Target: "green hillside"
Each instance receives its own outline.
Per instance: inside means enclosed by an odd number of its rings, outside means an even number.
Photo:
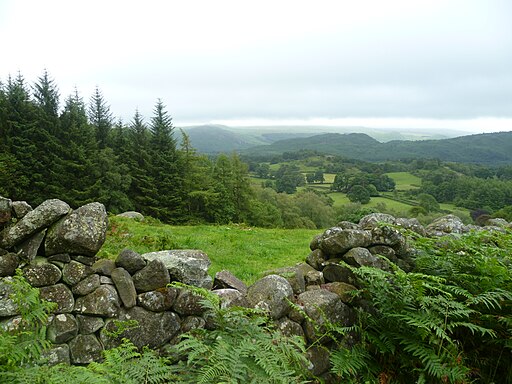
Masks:
[[[328,154],[341,155],[348,158],[356,158],[361,160],[372,161],[398,160],[420,158],[437,158],[444,161],[487,164],[494,165],[512,163],[512,132],[501,132],[499,133],[480,134],[440,140],[410,141],[392,141],[385,143],[381,143],[367,135],[360,133],[344,134],[332,133],[319,135],[307,138],[298,138],[279,141],[269,145],[250,148],[243,152],[249,155],[274,155],[306,149]]]

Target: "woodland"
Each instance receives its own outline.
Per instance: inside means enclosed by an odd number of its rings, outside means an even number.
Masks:
[[[35,206],[47,199],[59,197],[74,208],[92,201],[102,202],[112,215],[133,209],[148,217],[146,223],[131,223],[114,217],[102,255],[108,256],[111,245],[182,248],[218,244],[224,241],[236,242],[235,230],[254,237],[258,227],[303,228],[294,234],[309,241],[312,234],[304,229],[327,228],[344,219],[357,223],[366,214],[378,211],[404,217],[416,217],[423,223],[451,212],[460,213],[466,222],[481,224],[493,216],[512,221],[512,165],[504,163],[480,164],[421,158],[387,159],[372,162],[311,150],[285,151],[281,153],[238,153],[207,155],[198,153],[185,132],[174,127],[165,103],[158,99],[149,119],[136,111],[129,122],[116,120],[99,87],[86,103],[78,90],[61,101],[56,82],[45,72],[31,85],[20,75],[7,78],[0,87],[0,195]],[[415,250],[413,270],[407,272],[392,263],[390,272],[369,267],[356,269],[360,284],[352,296],[363,303],[356,323],[350,328],[328,323],[321,336],[334,342],[328,373],[334,382],[361,383],[501,383],[512,382],[511,358],[512,345],[510,229],[479,231],[438,240],[404,231]],[[20,274],[12,280],[13,298],[21,309],[21,333],[0,329],[0,380],[16,383],[197,383],[285,383],[330,382],[324,377],[315,377],[308,369],[307,350],[301,338],[285,338],[262,312],[244,308],[222,308],[217,300],[203,291],[204,304],[219,326],[215,331],[196,330],[183,337],[165,357],[147,349],[139,350],[127,340],[118,348],[104,351],[104,361],[84,366],[49,366],[40,360],[47,345],[44,335],[51,304],[39,300],[38,290],[30,287]],[[174,237],[181,225],[214,224],[207,229],[218,231],[215,239],[187,233],[182,241]],[[245,242],[258,249],[245,259],[297,257],[286,247],[279,256],[261,246],[257,236]],[[240,252],[247,249],[237,245],[230,262],[239,264]],[[339,341],[340,335],[354,337],[351,347]],[[139,229],[144,226],[144,236],[124,236]],[[124,243],[136,238],[137,244]],[[283,239],[289,233],[278,232]],[[247,280],[256,278],[248,273]]]
[[[129,123],[116,120],[99,87],[86,103],[77,90],[61,102],[57,84],[46,71],[33,84],[29,84],[20,73],[0,84],[0,194],[36,205],[48,198],[61,198],[74,207],[98,200],[112,213],[134,210],[170,224],[227,223],[233,222],[262,227],[302,228],[324,228],[345,218],[347,208],[336,202],[335,191],[343,194],[355,205],[349,206],[350,213],[361,216],[372,211],[381,211],[404,216],[425,216],[424,221],[443,211],[436,204],[447,203],[473,213],[474,218],[483,214],[512,220],[512,165],[498,163],[491,165],[452,162],[422,158],[368,162],[311,150],[300,150],[275,154],[252,150],[246,153],[205,155],[197,152],[186,133],[175,126],[163,100],[157,100],[151,117],[147,120],[136,110]],[[402,192],[388,173],[407,172],[422,180],[416,188]],[[377,209],[366,206],[371,198],[379,196],[410,203],[409,209],[397,212],[381,204]]]

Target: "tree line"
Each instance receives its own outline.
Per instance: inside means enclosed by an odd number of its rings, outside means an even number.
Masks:
[[[97,88],[87,104],[77,90],[61,102],[58,87],[46,70],[31,86],[20,73],[0,84],[0,194],[15,200],[25,200],[34,206],[49,198],[60,198],[74,207],[93,201],[100,201],[112,213],[134,210],[169,223],[216,223],[245,222],[251,225],[293,227],[313,227],[326,225],[325,218],[303,217],[304,213],[314,217],[315,208],[305,213],[298,206],[298,200],[307,200],[325,210],[329,203],[316,194],[306,192],[299,198],[277,197],[251,188],[248,176],[248,166],[235,154],[222,154],[214,158],[198,154],[185,133],[176,129],[163,101],[158,99],[148,122],[136,109],[129,124],[115,118],[101,91]]]

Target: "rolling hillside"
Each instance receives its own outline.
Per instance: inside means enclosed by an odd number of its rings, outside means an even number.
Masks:
[[[269,145],[253,147],[243,151],[248,155],[273,155],[291,151],[297,151],[303,149],[315,150],[322,153],[340,155],[349,158],[355,158],[368,161],[377,161],[422,158],[436,158],[445,161],[476,163],[494,165],[512,163],[512,132],[502,132],[498,133],[479,134],[441,140],[407,141],[393,141],[381,143],[367,135],[359,133],[345,134],[332,133],[319,135],[307,138],[298,138],[278,141]]]

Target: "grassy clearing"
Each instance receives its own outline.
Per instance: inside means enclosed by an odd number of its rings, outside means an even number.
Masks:
[[[128,248],[141,253],[170,249],[198,249],[204,251],[209,257],[212,262],[209,272],[212,276],[220,270],[227,269],[249,284],[260,278],[265,270],[293,265],[304,260],[309,252],[309,244],[312,238],[322,230],[306,230],[300,229],[294,230],[250,228],[237,225],[221,226],[171,226],[153,222],[138,222],[125,218],[111,217],[106,241],[99,253],[99,257],[115,259],[122,249]]]
[[[407,190],[416,189],[421,186],[421,180],[419,177],[415,176],[408,172],[393,172],[385,174],[395,181],[397,190]]]

